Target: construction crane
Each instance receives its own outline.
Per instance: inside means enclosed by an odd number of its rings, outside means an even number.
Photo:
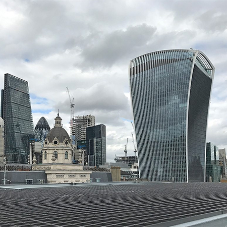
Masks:
[[[134,147],[135,159],[136,157],[136,155],[137,151],[134,139],[133,133],[131,133],[132,135],[132,140]],[[134,132],[134,126],[132,120],[131,122],[133,129]]]
[[[135,145],[133,133],[131,133],[132,135],[132,140],[134,147],[135,159],[136,157],[137,150]]]
[[[70,104],[71,114],[70,118],[70,122],[71,134],[72,132],[73,125],[74,113],[74,109],[75,103],[74,102],[74,98],[71,99],[70,93],[68,87],[66,87],[68,93]]]
[[[127,144],[126,142],[124,153],[125,151],[125,157],[127,157],[127,150],[128,138],[127,139]]]

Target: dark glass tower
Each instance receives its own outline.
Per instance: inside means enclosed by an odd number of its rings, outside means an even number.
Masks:
[[[46,137],[50,130],[49,124],[48,124],[47,120],[43,117],[41,117],[35,127],[35,137],[36,141],[40,142],[43,148],[44,141]]]
[[[4,122],[5,128],[4,134],[5,138],[5,152],[6,158],[8,163],[28,163],[28,156],[30,153],[30,143],[31,139],[34,139],[33,125],[29,92],[28,86],[28,82],[9,74],[5,74],[4,81],[4,89],[2,93],[1,105],[2,109],[1,111]]]
[[[106,162],[106,126],[103,124],[102,124],[94,126],[90,127],[87,127],[86,130],[87,148],[88,162],[89,166],[95,166],[104,165]]]
[[[195,50],[165,50],[145,54],[130,61],[130,86],[135,129],[138,152],[139,166],[140,177],[148,179],[152,181],[201,182],[205,181],[206,161],[206,138],[207,120],[211,88],[214,71],[214,67],[207,57],[202,52]]]

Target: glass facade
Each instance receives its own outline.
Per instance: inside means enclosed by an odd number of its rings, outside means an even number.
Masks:
[[[34,134],[35,132],[35,137],[36,141],[40,142],[41,143],[41,147],[43,147],[45,139],[50,130],[49,124],[48,124],[47,120],[43,117],[41,117],[35,127]]]
[[[86,130],[87,145],[88,165],[91,166],[95,166],[104,165],[106,162],[106,126],[102,124],[91,127],[88,127]]]
[[[140,177],[154,181],[171,181],[182,182],[205,181],[205,152],[206,130],[210,93],[214,69],[212,65],[202,52],[191,50],[167,50],[155,52],[138,57],[134,59],[130,62],[130,86],[133,112],[138,154]]]
[[[219,164],[219,152],[218,147],[210,142],[209,142],[207,143],[206,144],[206,181],[209,182],[219,182],[221,178],[221,167]]]
[[[1,105],[2,109],[1,111],[5,126],[5,134],[4,132],[5,140],[5,153],[7,162],[12,163],[28,163],[28,156],[30,152],[30,141],[34,138],[33,123],[31,111],[30,99],[28,87],[28,82],[9,74],[5,74],[4,81],[4,89],[2,93]]]

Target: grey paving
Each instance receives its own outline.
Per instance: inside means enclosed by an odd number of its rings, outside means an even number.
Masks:
[[[192,184],[178,183],[173,184],[155,183],[135,183],[133,184],[98,184],[71,186],[56,185],[53,187],[36,188],[34,187],[14,190],[17,188],[0,188],[0,226],[83,226],[131,226],[135,227],[142,226],[150,226],[174,220],[220,211],[225,212],[227,209],[227,184],[215,183],[196,183]]]

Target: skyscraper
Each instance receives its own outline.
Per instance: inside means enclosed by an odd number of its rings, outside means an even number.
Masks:
[[[219,151],[217,146],[210,142],[209,142],[207,143],[206,144],[206,181],[209,182],[219,182],[221,177],[221,167],[219,164]]]
[[[2,118],[0,118],[0,164],[2,164],[4,159],[4,122]]]
[[[226,167],[226,150],[224,149],[219,149],[219,164],[221,167],[221,169],[222,177],[226,177],[226,172],[227,174]]]
[[[104,165],[106,162],[106,127],[104,124],[100,124],[92,127],[88,127],[86,130],[87,145],[88,165],[91,166],[95,166]]]
[[[5,151],[6,159],[8,163],[28,163],[28,156],[30,152],[30,141],[34,138],[33,125],[29,92],[28,86],[28,82],[7,73],[4,78],[4,89],[2,92],[1,104],[2,110],[1,108],[2,117],[4,121],[5,131],[4,129],[5,141]]]
[[[46,137],[47,134],[49,133],[50,129],[49,125],[47,121],[44,117],[41,117],[35,127],[35,139],[42,144],[42,148],[43,147],[44,141]]]
[[[95,124],[95,117],[91,115],[87,115],[83,116],[76,116],[73,120],[73,122],[72,135],[75,136],[75,140],[78,141],[82,140],[86,140],[86,128],[89,127],[94,126]]]
[[[36,139],[35,146],[35,151],[34,151],[36,158],[37,164],[42,163],[42,156],[41,151],[43,147],[44,143],[44,141],[46,137],[50,130],[49,124],[48,124],[47,120],[43,117],[41,117],[35,127],[35,132],[34,130],[35,136],[35,141]]]
[[[211,88],[214,72],[214,67],[207,57],[201,51],[189,49],[191,50],[167,50],[154,52],[140,56],[130,61],[130,87],[135,129],[138,152],[139,167],[140,177],[148,179],[152,181],[169,181],[184,182],[205,181],[206,161],[205,155],[207,120]]]

